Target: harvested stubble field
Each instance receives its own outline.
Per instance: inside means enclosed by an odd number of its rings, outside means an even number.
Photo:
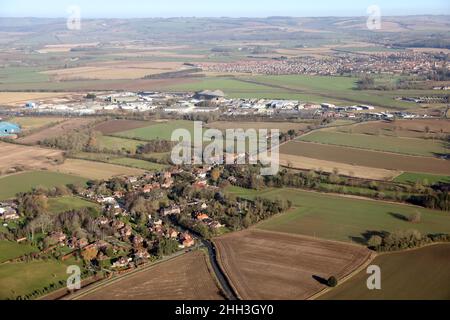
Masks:
[[[245,231],[229,234],[214,240],[219,252],[221,265],[233,286],[243,300],[296,300],[307,299],[326,287],[321,281],[333,275],[340,279],[349,275],[371,258],[371,252],[366,248],[349,244],[316,239],[308,237],[291,235],[250,229]]]
[[[320,171],[331,173],[336,169],[338,169],[340,174],[359,178],[381,180],[390,180],[400,175],[401,171],[372,168],[324,160],[320,160],[311,158],[287,154],[280,154],[280,165],[287,167],[291,167],[297,169]]]
[[[105,135],[107,135],[119,132],[131,130],[139,128],[148,126],[154,124],[150,121],[127,120],[109,120],[96,125],[94,128],[95,131],[98,131]]]
[[[64,163],[56,167],[51,168],[51,170],[58,172],[74,175],[91,179],[106,180],[116,176],[129,175],[140,175],[144,173],[144,170],[128,167],[123,166],[91,161],[75,159],[67,159]]]
[[[100,289],[82,296],[80,299],[85,300],[223,300],[224,298],[221,294],[213,275],[207,264],[206,255],[200,251],[195,251],[169,261],[161,263],[147,270],[143,271],[119,281],[105,286]]]
[[[292,141],[280,147],[281,159],[285,154],[335,162],[366,167],[401,171],[427,173],[442,175],[450,175],[450,161],[427,157],[412,156],[383,152],[359,149],[355,148],[327,145],[298,141]],[[301,163],[292,163],[294,167],[301,168]]]
[[[140,79],[146,76],[178,71],[186,69],[182,62],[142,62],[106,61],[87,66],[73,68],[44,71],[43,74],[52,76],[55,80],[60,81],[88,79],[101,80]]]
[[[347,282],[334,289],[319,298],[323,300],[439,300],[450,300],[450,244],[440,244],[405,252],[399,252],[382,255],[377,257],[372,263],[380,267],[382,271],[382,275],[381,290],[368,290],[366,282],[368,276],[365,270],[360,272]]]
[[[67,93],[43,92],[0,92],[0,104],[10,105],[15,106],[19,106],[24,104],[29,101],[46,99],[44,100],[55,98],[59,98],[64,97],[71,94]]]
[[[58,150],[46,149],[42,148],[17,145],[0,142],[0,174],[7,173],[10,169],[20,167],[24,169],[42,169],[49,168],[56,165],[58,162],[63,160],[63,152]]]
[[[41,141],[45,140],[46,138],[50,138],[59,136],[68,132],[72,130],[82,128],[87,126],[95,120],[90,118],[73,118],[75,119],[70,119],[54,126],[50,127],[16,140],[20,143],[31,145],[33,144],[37,144]]]

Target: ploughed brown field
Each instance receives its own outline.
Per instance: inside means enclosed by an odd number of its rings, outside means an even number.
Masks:
[[[220,263],[234,288],[242,299],[261,300],[296,300],[307,299],[327,287],[321,282],[331,276],[342,279],[358,269],[371,257],[371,252],[364,247],[350,244],[316,239],[309,237],[249,229],[245,231],[229,234],[214,240],[218,250]]]
[[[436,158],[412,156],[366,150],[339,146],[325,145],[321,144],[297,141],[292,141],[280,147],[280,153],[285,154],[341,163],[374,168],[412,172],[417,172],[444,175],[450,175],[450,161]]]
[[[224,300],[209,268],[207,264],[207,256],[202,251],[194,251],[169,261],[161,263],[149,269],[108,285],[102,287],[94,292],[86,294],[79,298],[83,300]]]
[[[56,165],[56,162],[63,159],[63,152],[58,150],[54,150],[41,148],[24,146],[0,142],[0,174],[4,173],[8,173],[8,170],[14,167],[23,167],[23,169],[45,169]]]
[[[74,119],[70,119],[61,123],[56,125],[49,128],[46,128],[37,132],[18,139],[17,142],[25,144],[37,144],[41,141],[45,140],[47,138],[57,137],[58,136],[68,132],[68,131],[84,127],[96,120],[88,118],[76,118]]]
[[[119,132],[131,130],[152,125],[154,123],[149,121],[127,120],[109,120],[96,125],[94,128],[95,131],[98,131],[105,135],[112,134]]]

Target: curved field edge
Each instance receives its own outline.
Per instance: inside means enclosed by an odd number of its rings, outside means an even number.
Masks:
[[[381,272],[381,290],[368,290],[366,284],[367,279],[369,276],[364,269],[346,282],[333,289],[326,292],[318,298],[324,300],[421,300],[425,299],[438,300],[450,300],[450,288],[448,285],[450,282],[450,244],[435,244],[428,246],[406,251],[383,254],[379,255],[373,260],[372,264],[380,266]]]
[[[335,241],[317,239],[310,237],[251,229],[230,234],[214,239],[217,248],[220,253],[220,259],[223,270],[239,295],[241,299],[262,300],[298,300],[307,299],[325,288],[322,280],[334,275],[339,279],[343,279],[352,273],[371,258],[372,253],[364,247]]]

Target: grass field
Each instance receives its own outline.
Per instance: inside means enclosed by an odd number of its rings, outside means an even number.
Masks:
[[[173,132],[178,129],[187,129],[190,133],[193,138],[194,125],[195,124],[191,121],[180,120],[170,121],[171,122],[160,123],[141,128],[139,128],[127,131],[121,132],[116,133],[115,136],[129,138],[133,139],[133,138],[150,141],[159,139],[164,140],[171,141],[172,135]]]
[[[9,121],[13,123],[19,124],[22,130],[32,130],[37,129],[54,124],[56,124],[65,120],[64,118],[50,117],[15,117],[8,120]]]
[[[450,184],[450,176],[444,176],[425,174],[415,173],[411,173],[407,172],[409,173],[404,173],[394,179],[395,182],[403,183],[414,184],[417,182],[424,183],[424,181],[426,185],[432,185],[442,183]]]
[[[450,133],[450,120],[434,119],[414,119],[412,120],[380,121],[374,121],[361,123],[351,126],[346,126],[333,129],[336,132],[351,133],[355,134],[359,133],[361,134],[382,136],[416,138],[431,138],[444,137]]]
[[[379,256],[371,263],[381,268],[381,290],[368,290],[366,284],[368,276],[365,269],[346,282],[322,296],[318,299],[329,300],[450,300],[450,244],[443,244],[423,248],[413,251],[401,252]]]
[[[85,208],[96,208],[100,207],[96,204],[77,197],[71,196],[63,196],[65,197],[51,198],[48,199],[49,209],[50,213],[56,214],[69,211],[74,210]]]
[[[31,191],[34,188],[40,186],[47,188],[70,184],[82,184],[86,183],[87,179],[71,175],[46,171],[34,171],[30,172],[25,172],[0,178],[0,200],[12,198],[18,193]]]
[[[101,150],[116,151],[135,152],[137,148],[138,147],[146,143],[144,142],[135,140],[116,137],[108,136],[102,136],[97,140],[98,146]]]
[[[0,263],[28,254],[33,252],[37,252],[40,251],[36,248],[30,245],[26,244],[17,244],[19,243],[4,240],[0,240]]]
[[[432,157],[438,154],[446,154],[449,150],[446,146],[443,141],[435,140],[430,140],[411,138],[405,138],[369,135],[363,134],[351,134],[328,131],[327,129],[310,133],[299,138],[301,141],[351,147],[387,152],[391,152],[410,155],[424,156],[428,156]]]
[[[436,94],[431,90],[411,90],[405,91],[399,90],[389,91],[363,90],[355,90],[357,78],[353,77],[323,76],[293,75],[284,75],[276,76],[260,75],[251,77],[247,76],[225,77],[221,78],[217,77],[210,77],[200,80],[194,82],[168,86],[167,89],[178,91],[197,91],[207,89],[211,90],[222,89],[230,98],[257,98],[280,99],[293,99],[308,102],[320,103],[327,102],[343,105],[354,104],[367,104],[389,108],[396,108],[403,109],[416,107],[415,104],[395,100],[395,96],[410,95],[419,95]]]
[[[322,238],[343,241],[352,241],[358,243],[365,243],[364,235],[368,232],[390,231],[410,229],[416,229],[424,233],[450,233],[450,216],[446,212],[405,205],[324,194],[291,189],[268,189],[260,191],[244,189],[236,187],[230,187],[227,192],[246,198],[262,197],[274,200],[281,199],[292,201],[294,209],[259,224],[258,228],[265,230],[282,232],[305,235]],[[423,216],[421,223],[413,224],[406,221],[401,217],[407,217],[419,211]]]
[[[110,160],[110,163],[120,165],[136,168],[145,170],[154,171],[164,170],[167,166],[160,164],[138,159],[129,158],[123,157],[125,158],[118,158]]]
[[[72,157],[76,159],[88,160],[104,162],[111,164],[140,169],[153,171],[154,170],[163,170],[167,166],[160,164],[144,160],[137,159],[125,157],[103,153],[91,153],[81,152],[73,155]],[[159,159],[163,157],[168,154],[161,154],[158,153],[154,154],[148,154],[147,156],[150,158]]]
[[[0,300],[13,299],[17,297],[31,293],[37,289],[42,289],[61,280],[65,282],[68,276],[66,272],[68,266],[58,261],[51,260],[49,261],[38,261],[14,263],[9,263],[0,265]]]

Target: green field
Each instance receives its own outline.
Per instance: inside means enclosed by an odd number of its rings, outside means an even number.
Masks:
[[[293,99],[308,102],[320,103],[327,102],[341,105],[358,104],[367,104],[389,108],[399,108],[401,109],[417,107],[417,104],[394,100],[395,97],[405,95],[431,95],[437,93],[430,90],[397,90],[389,91],[367,90],[355,90],[357,77],[319,76],[297,75],[285,75],[277,76],[259,75],[250,77],[226,77],[222,78],[214,77],[210,77],[194,82],[173,85],[165,89],[169,90],[180,91],[197,91],[207,89],[211,90],[220,89],[224,91],[229,98],[256,98],[279,99]]]
[[[87,179],[75,176],[53,172],[45,171],[34,171],[30,172],[25,172],[0,178],[0,200],[12,198],[18,193],[23,192],[29,192],[34,188],[39,186],[47,188],[70,184],[82,184],[86,183]]]
[[[443,142],[438,140],[430,140],[410,138],[406,138],[379,136],[359,134],[351,134],[323,130],[310,133],[299,138],[302,141],[358,148],[380,151],[397,153],[420,156],[429,156],[433,157],[437,154],[446,154],[448,151]]]
[[[42,290],[45,287],[49,287],[50,284],[55,283],[61,280],[65,282],[68,276],[67,272],[67,265],[61,262],[53,260],[47,261],[38,261],[14,263],[9,263],[0,265],[0,300],[14,299],[18,296],[29,294],[38,289]]]
[[[8,120],[9,121],[13,123],[19,124],[21,126],[22,130],[29,130],[38,129],[45,126],[49,126],[64,121],[64,119],[62,118],[44,117],[15,117]]]
[[[155,170],[156,171],[165,169],[167,166],[149,161],[132,158],[124,157],[103,153],[91,153],[81,152],[73,155],[74,158],[79,159],[102,162],[119,165],[151,171]],[[145,155],[149,158],[160,159],[168,153],[156,153]]]
[[[49,209],[50,212],[56,214],[69,211],[74,210],[85,208],[98,208],[99,206],[94,203],[77,197],[71,196],[63,196],[65,197],[51,198],[48,199]]]
[[[26,244],[21,244],[14,242],[4,240],[0,240],[0,263],[7,261],[11,259],[16,258],[33,252],[37,252],[40,251],[36,248],[30,245]]]
[[[382,255],[376,258],[371,264],[381,267],[381,290],[368,290],[367,285],[368,274],[363,270],[348,281],[327,293],[319,298],[325,300],[442,300],[450,300],[450,244],[442,244],[411,251]]]
[[[192,139],[194,134],[194,122],[190,121],[180,120],[176,120],[163,123],[156,124],[149,126],[132,130],[117,133],[115,136],[145,140],[149,141],[158,139],[170,141],[172,137],[173,132],[178,129],[187,129],[191,133]]]
[[[450,176],[441,176],[428,174],[416,173],[411,173],[407,172],[402,174],[393,180],[396,182],[401,183],[415,184],[417,182],[423,183],[427,185],[432,185],[442,183],[450,184]]]
[[[144,142],[135,140],[109,136],[102,136],[97,140],[99,149],[103,150],[114,151],[119,151],[132,152],[132,153],[136,152],[137,147],[141,146],[142,145],[146,143]]]
[[[405,205],[376,201],[351,198],[304,191],[293,189],[267,189],[260,191],[244,189],[236,187],[229,187],[227,192],[246,198],[264,197],[272,200],[281,199],[292,201],[294,208],[289,212],[275,217],[259,224],[258,228],[266,230],[298,234],[343,241],[352,241],[360,243],[365,243],[363,235],[371,231],[390,231],[410,229],[416,229],[424,233],[450,233],[450,215],[446,212]],[[421,223],[413,224],[401,219],[419,211],[422,215]]]
[[[167,166],[143,160],[131,158],[127,158],[126,157],[122,158],[118,158],[110,160],[109,163],[114,164],[126,166],[141,169],[151,171],[157,171],[164,170]]]

